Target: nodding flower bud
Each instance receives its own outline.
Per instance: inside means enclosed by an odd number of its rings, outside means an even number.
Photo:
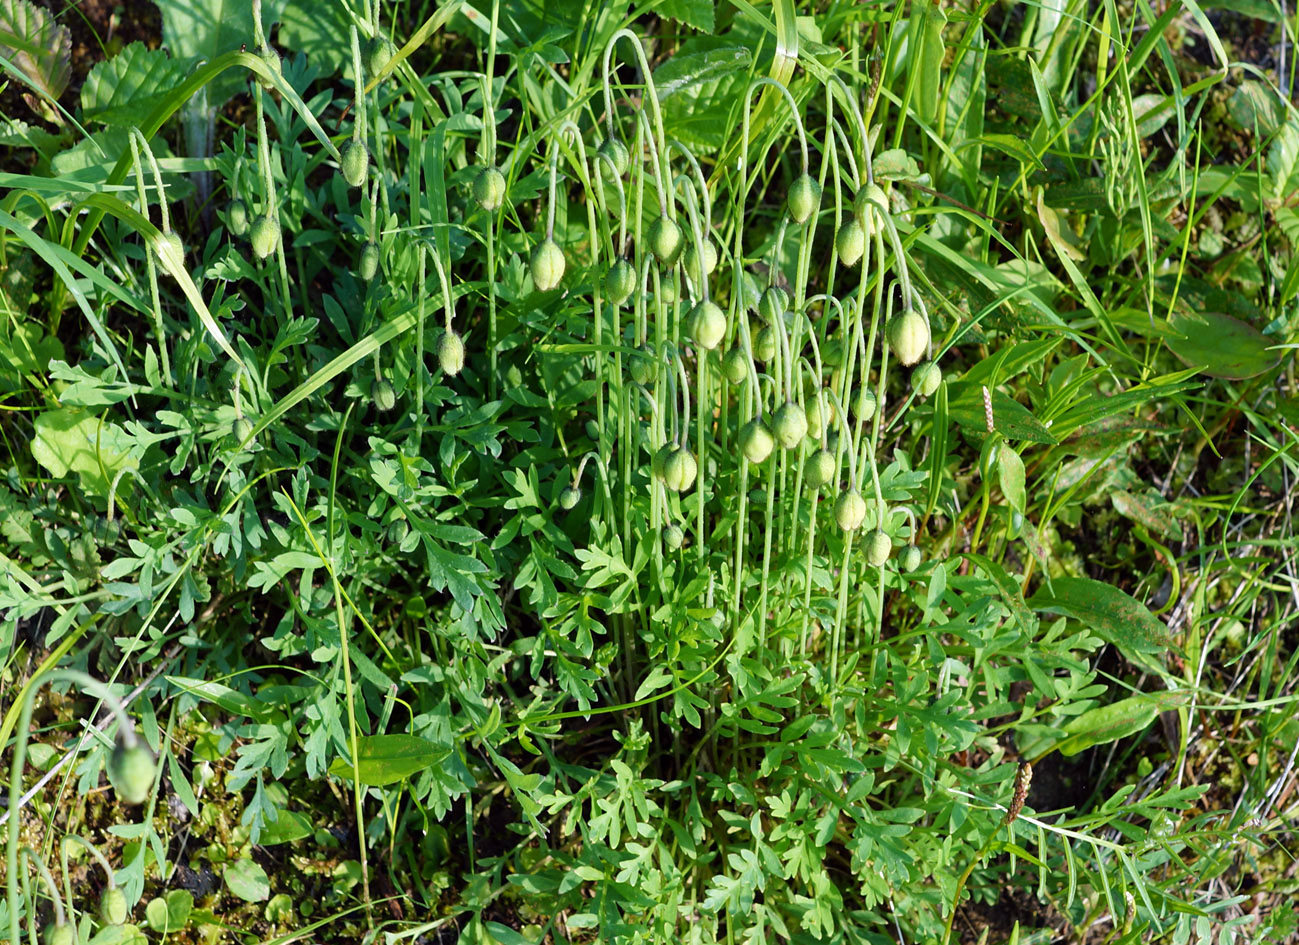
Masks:
[[[930,332],[924,317],[913,309],[909,309],[890,321],[887,328],[888,343],[895,357],[905,366],[914,365],[924,356],[930,342]]]
[[[581,489],[575,486],[569,486],[562,490],[559,497],[559,504],[562,509],[566,511],[574,508],[580,500],[581,496]]]
[[[129,916],[129,905],[124,891],[119,886],[111,886],[104,889],[100,901],[100,917],[101,923],[107,926],[118,926],[124,924]]]
[[[619,177],[625,176],[630,164],[630,156],[627,146],[618,138],[606,138],[599,147],[598,153],[608,157],[613,166],[613,172]],[[611,179],[610,164],[600,160],[602,172],[606,179]]]
[[[643,386],[647,386],[653,383],[657,376],[658,363],[651,352],[642,346],[632,354],[629,360],[629,372],[634,382]]]
[[[374,278],[378,271],[380,259],[380,253],[379,246],[373,241],[366,243],[362,250],[359,262],[358,273],[362,281],[369,282]]]
[[[913,370],[911,379],[913,390],[921,397],[928,398],[936,392],[942,381],[942,371],[934,361],[926,361],[916,366]]]
[[[727,325],[726,318],[720,307],[710,300],[704,300],[697,304],[691,312],[689,323],[691,336],[695,342],[705,349],[711,350],[717,347],[725,336]]]
[[[697,463],[692,453],[684,447],[677,447],[666,458],[663,470],[663,481],[668,488],[674,491],[680,492],[688,490],[694,483],[697,473]]]
[[[765,289],[759,299],[758,306],[758,313],[763,319],[770,324],[781,318],[790,305],[789,293],[779,286],[772,285]]]
[[[705,237],[702,244],[698,246],[692,243],[686,250],[685,259],[686,270],[692,280],[697,284],[701,282],[715,271],[718,259],[717,249],[709,238]],[[702,270],[700,266],[702,261]]]
[[[632,296],[636,286],[636,274],[632,265],[626,258],[619,258],[609,268],[604,283],[605,292],[611,302],[616,305],[622,305]]]
[[[770,326],[766,326],[757,333],[753,343],[753,352],[755,360],[764,363],[774,358],[776,352],[777,342],[774,329]]]
[[[651,225],[647,234],[647,242],[650,249],[663,267],[671,267],[677,262],[684,248],[684,237],[678,224],[665,215],[657,218]]]
[[[494,166],[486,166],[481,169],[474,179],[473,186],[474,199],[484,210],[493,211],[499,208],[502,204],[506,195],[507,185],[505,178],[501,171]]]
[[[728,351],[722,361],[721,370],[724,377],[732,384],[741,384],[749,375],[748,360],[742,347],[737,346]]]
[[[837,472],[834,454],[824,448],[815,452],[808,462],[805,473],[808,484],[813,489],[819,489],[833,481]]]
[[[666,547],[671,551],[675,551],[681,548],[684,540],[684,533],[680,526],[674,524],[670,524],[663,529],[663,540]]]
[[[1024,761],[1020,766],[1017,772],[1014,786],[1014,790],[1011,803],[1003,821],[1003,825],[1010,825],[1018,818],[1025,804],[1032,778],[1032,767],[1030,763]]]
[[[75,934],[72,924],[65,921],[52,924],[47,926],[42,936],[43,945],[75,945]]]
[[[148,797],[153,785],[155,770],[153,756],[147,747],[138,741],[128,746],[122,742],[118,742],[110,756],[107,767],[110,780],[114,785],[120,798],[128,804],[140,804]]]
[[[741,451],[750,463],[759,464],[765,461],[772,453],[775,443],[774,437],[764,421],[760,418],[754,418],[744,425],[739,432],[738,439]]]
[[[438,342],[437,353],[439,364],[446,375],[454,376],[460,373],[464,366],[465,356],[465,348],[461,336],[453,330],[448,330],[443,333]]]
[[[855,489],[841,493],[835,505],[835,517],[841,529],[845,531],[853,531],[861,526],[865,518],[867,510],[865,501]]]
[[[819,183],[807,173],[803,173],[792,184],[787,197],[787,202],[792,218],[799,224],[804,224],[818,211],[821,199],[822,189]]]
[[[349,139],[340,150],[339,168],[345,181],[352,187],[359,187],[364,181],[367,174],[369,158],[367,148],[364,142],[358,139]]]
[[[375,36],[369,43],[365,52],[366,56],[366,67],[369,74],[372,78],[377,77],[388,65],[396,51],[394,44],[385,36]]]
[[[915,571],[921,564],[923,560],[923,555],[920,549],[914,545],[910,545],[903,552],[900,558],[900,565],[903,572],[909,573]]]
[[[253,224],[250,233],[250,242],[255,256],[259,259],[265,259],[274,253],[279,243],[281,235],[281,228],[277,215],[271,211],[259,217]]]
[[[773,422],[773,429],[778,440],[785,449],[795,449],[807,435],[808,427],[806,413],[800,405],[791,401],[788,401],[777,410]]]
[[[881,567],[888,559],[892,550],[891,540],[886,532],[876,528],[865,538],[865,550],[868,563],[874,567]]]
[[[865,231],[861,223],[855,218],[850,218],[839,230],[836,236],[836,249],[843,264],[848,267],[856,266],[864,254],[865,242]]]
[[[547,292],[557,287],[562,280],[566,265],[563,251],[553,238],[547,238],[534,249],[530,261],[531,272],[536,290],[540,292]]]

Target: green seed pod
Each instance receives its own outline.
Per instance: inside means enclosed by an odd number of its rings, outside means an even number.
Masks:
[[[275,76],[282,76],[281,58],[276,51],[268,47],[264,47],[257,50],[257,54]],[[274,89],[274,83],[269,80],[259,78],[260,83],[264,89],[269,90]]]
[[[877,408],[877,399],[874,393],[868,388],[863,387],[860,391],[856,404],[855,415],[864,422],[870,420],[874,415]]]
[[[241,444],[249,440],[253,432],[254,426],[251,420],[246,417],[241,416],[236,419],[232,425],[232,436],[236,444]]]
[[[837,471],[834,454],[826,449],[819,449],[810,459],[805,468],[805,474],[807,482],[812,489],[818,489],[834,481]]]
[[[600,438],[600,428],[597,422],[593,419],[588,419],[584,426],[585,433],[590,440],[594,442],[598,442]]]
[[[581,496],[581,489],[572,485],[562,490],[559,497],[559,504],[562,509],[566,511],[574,508],[580,500]]]
[[[106,887],[101,895],[99,912],[101,924],[108,926],[116,926],[124,924],[129,916],[129,908],[127,899],[123,890],[117,886]]]
[[[701,248],[692,243],[687,247],[685,255],[685,268],[692,281],[697,285],[702,283],[704,279],[715,271],[718,259],[717,249],[710,239],[705,238]],[[702,273],[699,266],[702,260],[703,266]]]
[[[386,36],[376,36],[370,40],[365,51],[366,69],[371,78],[378,77],[388,65],[396,51],[394,44]]]
[[[630,154],[625,144],[619,138],[606,138],[599,147],[598,153],[605,155],[610,159],[618,177],[625,177],[630,164]],[[599,161],[605,179],[612,183],[611,173],[608,162]]]
[[[163,259],[167,268],[184,269],[184,246],[178,234],[173,231],[161,233],[155,245],[155,251],[159,258]]]
[[[379,411],[386,412],[394,408],[397,400],[395,389],[391,383],[385,379],[376,378],[371,384],[371,398],[375,406]]]
[[[632,296],[636,287],[636,274],[633,266],[626,258],[619,258],[610,267],[606,275],[604,286],[606,295],[613,304],[622,305]]]
[[[548,292],[560,285],[564,274],[566,263],[562,248],[551,238],[547,238],[534,249],[531,256],[530,266],[535,288],[540,292]]]
[[[668,488],[674,491],[679,492],[688,490],[695,481],[697,473],[697,463],[692,453],[686,447],[677,447],[665,460],[663,472],[663,481]]]
[[[684,540],[684,533],[680,526],[674,524],[670,524],[663,529],[663,540],[666,547],[672,551],[680,550]]]
[[[754,418],[744,425],[738,433],[738,443],[742,452],[749,462],[755,464],[761,464],[769,458],[775,446],[775,441],[771,431],[762,418]]]
[[[840,228],[836,236],[836,248],[841,261],[846,267],[855,267],[863,256],[865,245],[865,232],[860,222],[855,218],[851,218]]]
[[[922,564],[923,558],[921,550],[914,545],[909,545],[902,553],[900,557],[900,566],[902,571],[908,573],[913,572]]]
[[[773,420],[773,429],[777,439],[785,449],[795,449],[807,435],[808,425],[806,415],[800,404],[788,401],[778,409]]]
[[[484,166],[475,177],[472,186],[474,198],[481,208],[488,211],[496,211],[503,203],[506,195],[507,183],[503,174],[496,166]]]
[[[835,516],[840,528],[846,531],[853,531],[860,527],[866,516],[866,503],[859,493],[854,489],[840,494],[835,505]]]
[[[758,306],[758,312],[761,318],[769,324],[773,324],[784,315],[790,304],[790,298],[788,292],[777,286],[772,285],[765,289],[759,299]]]
[[[653,383],[657,376],[658,364],[653,352],[642,346],[629,358],[628,370],[634,382],[643,386],[647,386]]]
[[[868,534],[864,542],[865,552],[868,563],[875,567],[881,567],[888,559],[892,550],[891,540],[887,534],[881,530],[877,529]]]
[[[42,933],[42,945],[75,945],[76,938],[72,924],[67,922],[48,925]]]
[[[875,215],[881,215],[889,213],[889,199],[879,184],[869,183],[860,188],[854,200],[854,212],[857,218],[870,233],[869,224]]]
[[[372,241],[366,243],[361,254],[358,267],[359,275],[363,281],[368,282],[374,278],[379,268],[380,252],[378,245]]]
[[[242,237],[248,232],[249,226],[248,208],[243,200],[236,198],[228,206],[228,223],[230,231],[235,237]]]
[[[442,334],[438,341],[437,354],[439,364],[445,374],[449,376],[457,376],[464,367],[465,355],[465,350],[463,341],[460,335],[453,330],[449,329]]]
[[[777,345],[775,330],[770,326],[766,326],[758,332],[753,343],[754,353],[754,359],[760,363],[768,362],[775,357]]]
[[[719,307],[709,299],[696,304],[690,315],[690,330],[693,340],[704,349],[711,350],[717,347],[725,336],[727,324],[725,315]]]
[[[119,742],[110,755],[107,767],[109,777],[116,789],[121,800],[128,804],[140,804],[147,798],[152,788],[155,770],[153,757],[148,748],[141,743],[137,742],[129,748]]]
[[[749,376],[748,360],[742,347],[736,346],[729,350],[723,358],[721,372],[728,382],[737,385],[744,382]]]
[[[804,224],[819,210],[822,192],[820,184],[808,173],[804,173],[795,180],[788,193],[787,204],[792,217],[799,224]]]
[[[677,223],[664,215],[659,217],[651,224],[647,234],[647,243],[651,251],[663,267],[670,267],[676,264],[684,248],[684,237]]]
[[[899,316],[894,317],[888,324],[887,335],[889,345],[895,357],[905,366],[911,366],[923,357],[929,345],[930,333],[925,319],[913,309],[908,309]]]
[[[913,368],[911,379],[913,389],[919,396],[927,398],[931,396],[936,392],[942,381],[942,371],[934,361],[926,361]]]
[[[281,235],[281,230],[278,218],[275,214],[269,212],[255,219],[250,234],[250,242],[255,256],[259,259],[265,259],[274,253],[279,243]]]
[[[350,139],[341,147],[339,166],[345,181],[352,187],[360,187],[367,177],[369,159],[367,145],[360,139]]]

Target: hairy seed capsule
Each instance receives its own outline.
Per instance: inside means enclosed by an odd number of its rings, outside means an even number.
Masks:
[[[628,368],[634,382],[643,386],[647,386],[653,383],[657,376],[658,363],[652,352],[644,347],[640,347],[630,358]]]
[[[942,381],[942,371],[934,361],[927,361],[920,364],[913,369],[911,380],[913,389],[919,396],[927,398],[931,396],[936,392]]]
[[[725,315],[719,307],[709,299],[696,304],[690,315],[690,329],[693,340],[703,348],[709,350],[715,349],[725,336],[727,325]]]
[[[875,529],[867,536],[864,543],[867,561],[871,566],[880,567],[887,561],[892,549],[891,540],[887,534],[881,530]]]
[[[268,213],[259,217],[253,224],[250,233],[250,242],[254,255],[259,259],[265,259],[275,252],[281,238],[281,230],[278,218],[274,213]]]
[[[502,172],[496,166],[486,166],[479,171],[473,182],[473,192],[474,198],[481,208],[488,211],[495,211],[503,204],[507,188],[507,183]]]
[[[692,453],[686,447],[678,447],[665,459],[663,474],[663,481],[669,489],[679,492],[688,490],[694,483],[697,473],[697,463]]]
[[[391,60],[396,51],[394,44],[386,36],[375,36],[369,43],[365,51],[366,67],[369,75],[373,78],[381,74]]]
[[[758,306],[758,312],[761,318],[769,324],[774,324],[778,318],[782,318],[790,303],[790,298],[788,292],[781,288],[773,285],[765,289],[759,299]]]
[[[148,748],[139,742],[129,747],[120,742],[115,747],[109,758],[107,769],[110,780],[114,785],[121,800],[128,804],[140,804],[147,798],[152,788],[155,770],[153,757]]]
[[[860,527],[866,516],[866,503],[857,490],[849,490],[840,494],[835,505],[835,516],[840,528],[846,531],[853,531]]]
[[[818,211],[821,199],[821,186],[809,173],[804,173],[793,182],[789,191],[787,201],[789,210],[794,220],[799,224],[804,224]]]
[[[371,386],[371,398],[375,406],[379,411],[386,412],[393,409],[396,404],[396,393],[392,384],[385,379],[375,379]]]
[[[72,924],[67,922],[48,925],[42,934],[43,945],[74,945],[76,938]]]
[[[562,490],[559,497],[559,504],[561,508],[566,511],[574,508],[580,500],[581,496],[581,489],[572,485]]]
[[[609,161],[599,161],[604,179],[611,183],[615,173],[618,178],[626,176],[630,163],[630,156],[627,147],[619,138],[606,138],[599,147],[598,153],[608,157]],[[609,162],[614,166],[611,171]]]
[[[127,899],[123,890],[117,886],[112,886],[104,889],[101,896],[99,913],[101,924],[108,926],[118,926],[124,924],[129,916],[129,908]]]
[[[677,262],[684,248],[684,237],[678,224],[666,216],[660,216],[651,224],[647,234],[648,246],[661,265],[669,268]]]
[[[368,149],[365,143],[358,139],[349,139],[340,150],[339,168],[345,181],[352,187],[358,187],[365,181],[368,169],[369,158]]]
[[[684,533],[680,526],[674,524],[670,524],[663,529],[663,540],[666,547],[672,551],[680,550],[684,540]]]
[[[923,357],[929,345],[930,333],[925,319],[914,309],[909,309],[889,322],[887,330],[888,343],[895,357],[905,366],[911,366]]]
[[[531,256],[530,266],[535,288],[540,292],[547,292],[557,287],[563,279],[566,263],[562,250],[553,238],[547,238],[534,249]]]
[[[362,251],[359,262],[358,269],[360,278],[366,282],[371,281],[377,273],[380,260],[380,253],[378,245],[373,242],[367,242]]]
[[[914,545],[909,545],[902,553],[900,557],[900,564],[902,571],[907,573],[914,572],[921,564],[923,560],[923,556],[921,550]]]
[[[755,464],[761,464],[770,456],[774,448],[775,440],[770,430],[761,418],[753,418],[740,429],[738,436],[738,441],[741,451],[749,462]]]
[[[463,341],[460,335],[453,330],[447,330],[440,336],[437,347],[437,355],[440,367],[447,376],[457,376],[464,367],[465,355],[465,350]]]
[[[736,346],[728,351],[722,361],[722,375],[732,384],[739,385],[749,376],[748,360],[742,347]]]
[[[839,230],[836,236],[836,248],[841,261],[846,267],[855,267],[863,256],[865,244],[865,232],[860,222],[852,217]]]
[[[808,461],[805,471],[806,480],[812,489],[818,489],[834,481],[837,471],[834,454],[826,449],[819,449]]]
[[[230,231],[235,237],[242,237],[248,232],[249,224],[248,208],[243,200],[236,198],[228,206],[228,223]]]
[[[792,401],[788,401],[776,412],[773,422],[773,427],[776,437],[785,449],[795,449],[806,436],[808,427],[806,415],[802,407]]]
[[[610,266],[604,282],[605,293],[611,302],[616,305],[622,305],[632,296],[636,286],[636,274],[633,266],[626,258],[619,258]]]
[[[696,285],[700,284],[715,271],[718,259],[717,250],[711,240],[706,237],[700,247],[692,243],[686,250],[685,257],[686,271]],[[703,265],[702,272],[700,268],[701,260]]]
[[[753,342],[754,352],[754,359],[760,363],[764,363],[774,358],[777,346],[776,334],[772,326],[766,326],[759,331]]]

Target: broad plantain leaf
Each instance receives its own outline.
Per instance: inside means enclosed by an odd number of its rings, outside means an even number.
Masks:
[[[1050,587],[1042,587],[1027,603],[1036,610],[1074,617],[1103,639],[1115,645],[1128,656],[1157,653],[1173,645],[1166,628],[1142,603],[1115,587],[1089,578],[1065,577],[1054,579]]]

